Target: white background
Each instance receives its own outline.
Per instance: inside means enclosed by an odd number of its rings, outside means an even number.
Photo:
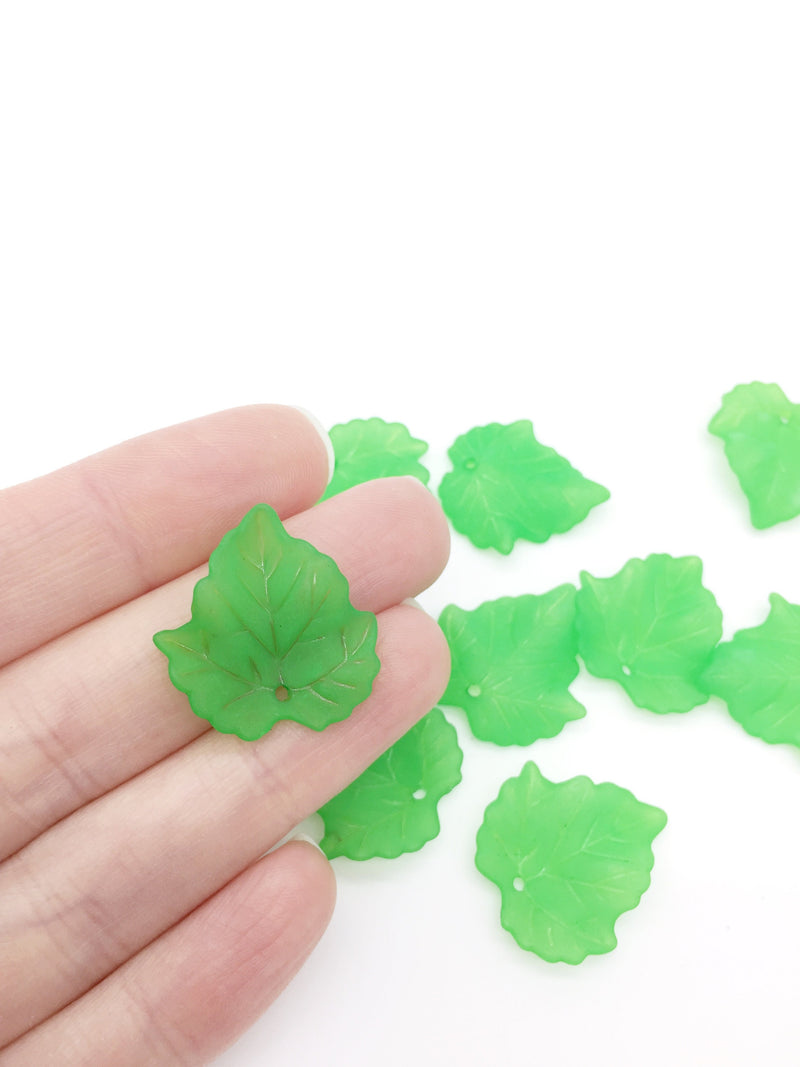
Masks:
[[[542,546],[519,545],[508,559],[477,550],[455,535],[451,565],[421,602],[436,615],[448,601],[468,607],[503,594],[544,591],[587,570],[605,577],[634,555],[696,553],[725,614],[725,636],[763,620],[772,590],[800,603],[800,520],[757,534],[717,441],[704,430],[723,393],[742,380],[776,381],[799,402],[800,193],[798,24],[794,2],[438,3],[9,3],[0,7],[0,484],[11,484],[135,434],[227,406],[266,399],[301,404],[328,424],[373,415],[404,422],[429,443],[434,486],[446,468],[446,446],[472,425],[529,417],[538,435],[613,494],[581,527]],[[460,713],[452,713],[465,749],[464,782],[441,804],[442,835],[420,853],[391,862],[336,863],[340,900],[331,927],[305,969],[258,1025],[218,1061],[219,1067],[393,1067],[397,1065],[797,1065],[797,1010],[800,760],[796,751],[750,739],[715,701],[684,716],[658,717],[632,707],[620,689],[582,674],[572,691],[589,709],[586,718],[526,751],[470,742]],[[499,893],[473,869],[474,836],[486,804],[529,757],[554,779],[580,774],[616,782],[669,813],[669,826],[656,841],[653,882],[640,907],[618,921],[619,949],[571,969],[523,953],[499,926]]]

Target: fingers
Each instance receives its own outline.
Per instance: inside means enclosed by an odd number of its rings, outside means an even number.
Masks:
[[[335,886],[331,869],[324,857],[312,846],[291,842],[254,865],[95,988],[0,1055],[0,1067],[58,1064],[62,1067],[94,1067],[102,1062],[120,1067],[173,1067],[207,1063],[231,1043],[267,1008],[301,965],[325,929],[334,904]]]
[[[154,631],[182,624],[189,615],[193,586],[201,572],[194,572],[93,621],[0,670],[0,858],[8,856],[58,820],[178,749],[207,729],[207,724],[192,714],[186,698],[169,684],[166,661],[151,642]],[[336,560],[350,582],[350,595],[356,607],[378,612],[423,590],[438,576],[447,559],[449,537],[446,523],[433,496],[413,479],[390,479],[368,483],[286,521],[290,534],[309,540]]]
[[[255,406],[227,411],[137,438],[39,479],[0,492],[0,555],[5,577],[0,586],[0,665],[204,562],[222,535],[255,503],[266,500],[284,517],[311,506],[324,490],[328,474],[328,455],[322,438],[309,419],[296,409],[276,406]]]
[[[32,1025],[83,992],[205,900],[364,769],[437,701],[447,682],[449,659],[442,632],[430,618],[409,605],[398,605],[380,614],[378,652],[382,665],[370,697],[345,720],[318,733],[289,722],[281,723],[260,741],[249,743],[211,731],[134,779],[65,819],[0,867],[0,982],[5,1002],[0,1024],[0,1042],[13,1039],[23,1024]]]

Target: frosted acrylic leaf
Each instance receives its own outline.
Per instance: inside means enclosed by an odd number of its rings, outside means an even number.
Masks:
[[[289,536],[271,506],[260,504],[251,509],[239,525],[225,535],[209,560],[209,574],[195,585],[191,620],[177,629],[162,631],[154,636],[155,645],[168,657],[172,683],[188,696],[193,711],[221,731],[254,741],[281,719],[292,719],[317,731],[344,718],[369,695],[379,664],[375,651],[378,624],[373,614],[353,609],[348,599],[348,583],[333,561],[306,542]]]
[[[727,459],[748,501],[752,525],[761,530],[800,515],[800,405],[790,402],[778,385],[754,382],[738,386],[723,398],[722,407],[709,424],[709,431],[724,440]]]
[[[778,385],[757,382],[737,386],[723,397],[721,408],[710,422],[709,429],[712,434],[722,437],[738,429],[743,419],[755,414],[761,414],[785,418],[792,417],[794,406]]]
[[[722,634],[722,616],[713,594],[702,585],[702,562],[696,557],[675,558],[665,554],[655,554],[644,559],[631,559],[616,576],[600,580],[583,571],[577,598],[577,625],[579,653],[591,675],[618,681],[636,705],[658,713],[685,712],[708,700],[708,691],[699,678]]]
[[[439,490],[441,502],[454,527],[480,548],[492,547],[504,554],[509,554],[518,538],[544,543],[552,534],[565,532],[583,520],[594,506],[608,499],[610,493],[604,487],[583,477],[565,458],[536,440],[530,420],[521,420],[508,425],[494,424],[475,428],[458,438],[448,452],[454,469],[443,477]]]
[[[703,676],[703,682],[710,692],[725,701],[732,716],[750,734],[771,743],[787,743],[800,746],[800,606],[792,604],[777,594],[770,596],[771,609],[767,618],[760,626],[738,631],[730,641],[719,644]]]
[[[326,499],[358,484],[374,479],[393,476],[412,475],[427,485],[430,472],[417,459],[428,450],[427,443],[412,436],[402,423],[387,423],[378,417],[365,420],[358,419],[332,427],[330,433],[335,455],[334,475],[322,499]]]
[[[489,805],[477,836],[476,867],[501,889],[501,924],[521,946],[548,961],[578,964],[589,955],[606,953],[616,947],[615,923],[621,914],[637,906],[649,883],[653,863],[652,842],[667,823],[662,810],[639,802],[630,792],[610,783],[596,784],[582,776],[560,783],[549,782],[530,761],[519,776],[505,781],[496,800]]]
[[[320,845],[328,857],[345,856],[357,861],[375,857],[394,858],[403,853],[416,851],[439,834],[438,807],[439,800],[460,782],[462,757],[455,730],[438,708],[428,714],[349,786],[320,809],[326,832]]]
[[[567,722],[585,716],[584,708],[567,690],[578,673],[574,587],[567,583],[543,595],[525,595],[486,602],[471,612],[449,605],[438,620],[451,649],[451,675],[442,703],[463,708],[475,737],[503,745],[527,745],[538,739],[555,736]]]

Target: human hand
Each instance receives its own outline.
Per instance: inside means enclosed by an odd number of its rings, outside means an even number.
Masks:
[[[441,631],[422,611],[405,603],[436,579],[448,556],[448,530],[433,496],[411,478],[372,482],[313,507],[326,483],[328,460],[323,440],[303,414],[292,408],[258,406],[229,411],[148,435],[0,495],[0,1067],[202,1064],[228,1046],[276,997],[320,938],[334,905],[334,879],[326,858],[310,844],[294,841],[263,855],[305,817],[347,784],[434,705],[445,687],[449,661]],[[222,534],[261,499],[273,505],[290,531],[334,558],[349,581],[353,606],[378,614],[380,671],[370,696],[348,719],[319,733],[285,721],[256,743],[212,732],[168,681],[166,661],[152,644],[152,633],[187,621],[194,584]]]

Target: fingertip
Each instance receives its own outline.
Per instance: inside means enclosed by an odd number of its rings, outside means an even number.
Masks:
[[[441,697],[447,687],[451,671],[451,656],[450,649],[444,634],[438,623],[415,598],[409,598],[399,605],[399,609],[415,612],[414,626],[418,632],[416,636],[420,655],[428,673],[431,691],[437,694],[430,703],[435,704]]]
[[[337,891],[336,879],[331,863],[317,842],[304,835],[298,835],[287,842],[271,855],[283,854],[283,858],[291,864],[292,877],[297,880],[297,887],[313,904],[320,936],[328,925],[335,906]]]
[[[430,531],[440,566],[440,572],[443,570],[449,558],[451,543],[450,527],[446,516],[439,500],[432,490],[417,478],[412,475],[406,475],[395,480],[403,484],[405,491],[411,493],[413,498],[419,501],[418,505]]]
[[[405,700],[401,706],[392,701],[393,712],[401,723],[397,736],[409,729],[419,717],[436,705],[447,687],[450,675],[450,651],[443,633],[437,622],[423,609],[406,601],[383,613],[379,620],[378,654],[381,661],[381,670],[376,681],[376,691],[381,695],[385,692],[405,692]],[[391,643],[391,655],[384,654],[387,643]],[[416,718],[410,714],[411,709],[416,709]]]
[[[294,409],[303,415],[312,426],[317,433],[323,445],[326,455],[328,467],[328,473],[326,487],[329,485],[333,477],[335,466],[335,454],[333,444],[330,436],[320,420],[311,412],[307,409],[303,407],[295,405]]]
[[[449,558],[450,544],[449,528],[438,501],[416,478],[392,477],[362,483],[324,500],[313,508],[290,519],[286,527],[294,537],[310,541],[317,549],[333,558],[350,583],[351,601],[356,608],[378,612],[424,591],[440,576]]]

